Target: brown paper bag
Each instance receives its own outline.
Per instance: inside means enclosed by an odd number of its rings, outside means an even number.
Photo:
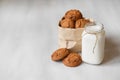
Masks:
[[[65,48],[69,49],[74,52],[78,52],[81,51],[81,39],[82,37],[81,36],[84,29],[85,28],[75,28],[77,29],[66,28],[58,27],[58,40],[59,48]]]

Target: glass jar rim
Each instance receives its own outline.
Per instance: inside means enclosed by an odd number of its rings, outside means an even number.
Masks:
[[[103,29],[104,31],[104,27],[102,26],[105,26],[101,23],[97,22],[90,22],[92,23],[87,23],[85,26],[85,31],[88,33],[93,34],[101,32]]]

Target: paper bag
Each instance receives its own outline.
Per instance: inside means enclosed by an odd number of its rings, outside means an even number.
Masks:
[[[85,28],[74,28],[76,29],[66,28],[58,27],[58,40],[59,48],[65,48],[69,49],[74,52],[77,52],[81,51],[81,45],[82,47],[81,41],[82,37],[81,36],[84,29]]]

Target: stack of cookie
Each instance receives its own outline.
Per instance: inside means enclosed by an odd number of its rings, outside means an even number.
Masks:
[[[75,10],[70,10],[65,13],[64,17],[60,20],[59,25],[60,27],[65,28],[84,28],[85,24],[91,21],[88,20],[90,19],[85,19],[82,14],[79,10],[77,10],[73,9]]]

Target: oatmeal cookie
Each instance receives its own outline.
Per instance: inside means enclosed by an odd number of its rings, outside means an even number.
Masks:
[[[77,19],[82,19],[83,18],[82,14],[79,10],[74,9],[67,11],[65,14],[65,18],[68,18],[73,20],[74,21],[79,20]]]
[[[88,23],[91,22],[87,19],[78,19],[75,24],[75,28],[84,28],[86,26],[84,25]]]
[[[52,53],[54,54],[51,55],[51,59],[54,61],[58,61],[61,60],[69,54],[69,50],[66,48],[61,48],[59,49]]]
[[[62,60],[64,61],[62,61],[64,65],[68,66],[69,67],[75,67],[81,64],[82,62],[81,56],[77,53],[71,53],[64,59]]]
[[[75,28],[75,22],[73,20],[65,18],[66,19],[62,19],[60,22],[60,26],[64,28]]]

